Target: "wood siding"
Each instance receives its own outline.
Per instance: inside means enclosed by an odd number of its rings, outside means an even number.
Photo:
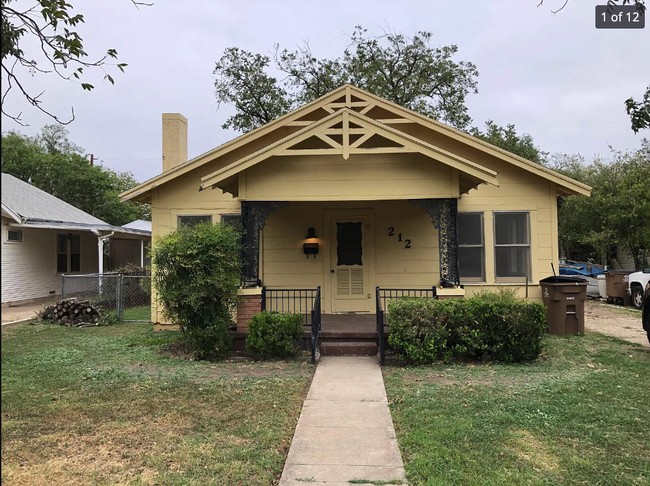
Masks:
[[[69,233],[71,232],[45,229],[21,228],[23,235],[23,242],[7,242],[8,223],[11,221],[2,217],[1,267],[2,271],[2,303],[14,302],[45,297],[53,294],[60,294],[61,288],[61,274],[56,273],[56,233]],[[94,273],[98,271],[97,256],[97,237],[89,232],[72,232],[81,236],[81,273]]]
[[[441,198],[453,197],[454,193],[452,186],[452,171],[450,167],[432,160],[420,154],[353,155],[346,160],[339,156],[274,157],[247,170],[244,177],[240,177],[239,195],[244,200],[278,200],[323,201],[342,200],[346,201],[361,200],[387,200],[430,197]]]
[[[240,174],[240,196],[248,200],[288,200],[293,202],[269,216],[261,241],[261,264],[260,277],[266,286],[300,288],[321,286],[323,290],[323,308],[326,313],[329,307],[330,268],[325,264],[330,242],[323,239],[318,257],[307,259],[302,250],[308,227],[314,227],[321,240],[326,233],[325,211],[366,208],[374,210],[374,272],[371,284],[386,287],[409,287],[424,288],[439,284],[438,233],[425,211],[406,203],[406,198],[453,197],[458,193],[452,187],[459,177],[448,167],[415,154],[387,154],[376,157],[352,156],[347,160],[325,156],[271,158]],[[471,148],[446,141],[443,146],[498,172],[499,187],[484,184],[459,197],[459,211],[483,212],[484,225],[486,282],[464,282],[467,297],[479,291],[504,287],[516,289],[521,297],[525,296],[525,282],[500,282],[495,278],[493,211],[527,211],[530,215],[530,233],[532,272],[528,294],[531,299],[542,300],[537,281],[552,274],[551,265],[558,260],[556,187],[554,183],[502,160]],[[183,175],[152,190],[153,238],[176,229],[178,215],[212,215],[215,223],[221,214],[239,213],[240,201],[218,189],[198,191],[202,176],[215,165]],[[153,314],[154,321],[166,322],[156,310]],[[389,227],[394,227],[395,236],[388,237]],[[411,248],[405,249],[405,239],[411,239]],[[425,139],[426,132],[416,133]],[[403,242],[397,241],[401,232]]]

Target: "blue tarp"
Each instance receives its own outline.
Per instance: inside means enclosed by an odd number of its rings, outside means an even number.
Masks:
[[[593,264],[569,261],[565,263],[560,265],[559,272],[560,275],[566,275],[583,276],[595,278],[599,275],[604,273],[605,270],[601,267]]]

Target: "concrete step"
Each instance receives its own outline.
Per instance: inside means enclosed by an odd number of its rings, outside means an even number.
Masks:
[[[376,342],[357,342],[322,342],[320,345],[320,352],[322,356],[375,356],[379,350]]]

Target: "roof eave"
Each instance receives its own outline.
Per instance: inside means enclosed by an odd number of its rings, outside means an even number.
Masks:
[[[330,98],[338,95],[352,85],[346,84],[322,96],[317,99],[294,110],[270,122],[255,129],[245,133],[229,141],[154,177],[131,189],[123,192],[119,196],[123,202],[146,195],[152,189],[172,178],[176,177],[176,173],[180,172],[184,173],[184,169],[190,170],[193,165],[202,160],[210,157],[239,144],[256,138],[295,118],[299,118],[306,111],[310,108]]]
[[[23,220],[20,215],[3,202],[1,204],[1,209],[10,217],[16,222],[21,224]]]

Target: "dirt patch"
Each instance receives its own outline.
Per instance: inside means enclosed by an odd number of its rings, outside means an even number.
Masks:
[[[165,443],[172,437],[181,438],[184,432],[194,425],[187,418],[175,414],[161,417],[151,421],[122,425],[116,423],[96,424],[88,423],[88,427],[92,432],[85,434],[69,431],[53,434],[42,435],[33,439],[8,441],[3,443],[3,482],[20,485],[45,484],[83,484],[93,479],[101,482],[110,480],[111,484],[129,484],[140,481],[145,484],[152,484],[158,473],[155,469],[143,465],[143,458],[156,452],[156,444]]]
[[[649,349],[650,346],[647,335],[642,327],[641,316],[640,312],[625,309],[593,301],[587,301],[585,307],[585,328],[590,331],[597,332],[619,338],[628,341],[640,344]]]
[[[559,469],[559,460],[557,456],[550,451],[548,447],[529,432],[525,430],[519,430],[510,445],[510,450],[516,454],[521,459],[527,462],[536,470],[540,470],[546,472],[557,472]]]

